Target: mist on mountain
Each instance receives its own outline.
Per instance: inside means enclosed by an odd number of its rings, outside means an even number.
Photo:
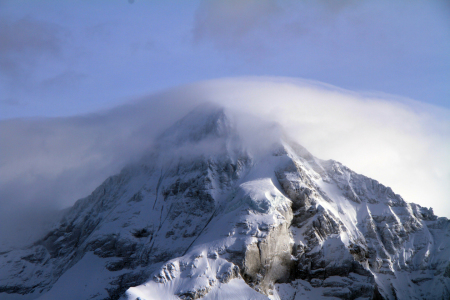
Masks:
[[[333,158],[347,165],[356,171],[377,179],[391,187],[408,201],[432,207],[443,216],[450,216],[450,205],[448,201],[450,173],[450,119],[448,111],[390,95],[351,92],[317,82],[278,78],[238,78],[209,81],[181,87],[131,101],[126,105],[88,115],[64,118],[17,119],[0,122],[0,174],[0,235],[1,247],[19,246],[29,242],[45,231],[46,226],[59,216],[58,211],[71,205],[78,199],[87,195],[104,180],[128,164],[138,161],[151,149],[164,131],[194,108],[205,103],[214,103],[233,112],[234,119],[246,145],[256,151],[276,134],[284,133],[322,159]],[[203,148],[189,150],[209,152],[215,149]],[[267,124],[270,130],[260,130],[262,123]],[[187,153],[188,147],[182,151]]]

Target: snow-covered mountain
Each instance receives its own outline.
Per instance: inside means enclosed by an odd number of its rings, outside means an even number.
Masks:
[[[372,179],[356,173],[336,161],[317,159],[301,146],[289,140],[277,126],[269,124],[256,128],[264,133],[259,140],[254,135],[251,145],[245,140],[250,136],[237,126],[232,113],[210,104],[196,109],[161,134],[155,147],[137,163],[128,166],[117,175],[110,177],[89,196],[78,201],[46,236],[27,248],[0,253],[0,299],[142,299],[446,299],[450,299],[450,220],[436,217],[430,209],[406,202],[389,188]]]

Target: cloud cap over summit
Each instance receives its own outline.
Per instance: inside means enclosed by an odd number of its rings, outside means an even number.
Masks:
[[[26,223],[18,225],[16,220],[25,215],[35,215],[35,208],[56,209],[69,206],[77,199],[88,194],[107,177],[117,172],[129,162],[138,160],[151,146],[158,135],[197,106],[209,101],[223,107],[233,115],[248,145],[265,144],[265,130],[254,130],[259,119],[267,123],[279,124],[290,137],[320,158],[340,161],[357,172],[373,178],[390,187],[407,201],[433,207],[438,215],[450,216],[450,207],[448,202],[450,174],[450,159],[448,155],[450,147],[450,113],[446,110],[423,104],[407,99],[381,94],[368,94],[353,92],[316,82],[286,78],[251,77],[200,82],[139,99],[120,107],[90,115],[66,118],[1,121],[0,126],[2,155],[0,159],[2,220],[1,228],[27,227]],[[3,229],[2,235],[7,237],[8,233]]]

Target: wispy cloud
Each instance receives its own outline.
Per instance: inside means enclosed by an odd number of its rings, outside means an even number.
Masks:
[[[67,118],[24,120],[10,120],[0,122],[0,174],[0,228],[4,230],[0,234],[4,237],[11,233],[11,229],[30,225],[18,216],[28,211],[34,218],[33,224],[48,217],[48,211],[70,206],[76,199],[87,195],[107,177],[117,172],[130,161],[137,160],[150,148],[157,135],[200,103],[213,102],[235,112],[244,134],[247,127],[252,139],[248,142],[254,145],[263,144],[267,139],[251,130],[255,123],[239,115],[253,115],[260,119],[280,124],[288,134],[319,158],[338,160],[358,172],[376,179],[391,187],[408,201],[433,207],[438,215],[450,216],[450,205],[448,198],[450,191],[450,111],[406,99],[388,95],[355,93],[320,83],[286,78],[239,78],[202,82],[140,99],[121,107],[91,115]]]
[[[56,57],[60,54],[62,41],[64,34],[60,26],[44,21],[39,21],[28,17],[18,20],[14,20],[0,19],[0,66],[2,73],[10,77],[12,82],[22,80],[24,76],[29,76],[33,68],[42,57]]]
[[[198,42],[206,40],[212,40],[219,48],[235,48],[247,43],[252,34],[258,31],[267,30],[272,26],[273,19],[282,11],[276,1],[268,0],[259,1],[255,0],[237,1],[239,0],[225,1],[220,0],[218,1],[203,1],[197,11],[194,26],[194,41]],[[257,42],[255,39],[251,42]]]
[[[8,104],[7,99],[17,99],[16,104],[24,108],[23,104],[31,102],[38,107],[37,99],[46,102],[50,98],[60,97],[69,91],[73,91],[87,76],[76,70],[75,65],[66,55],[70,44],[71,31],[60,25],[51,22],[39,20],[28,16],[20,19],[0,18],[0,80],[0,97],[4,99],[0,104]]]
[[[424,101],[433,98],[444,79],[449,77],[449,62],[447,53],[450,49],[449,5],[442,1],[288,1],[269,0],[265,1],[240,1],[238,6],[232,1],[203,1],[197,11],[193,32],[194,45],[212,45],[217,52],[227,56],[243,60],[254,72],[245,74],[297,76],[317,79],[353,89],[358,87],[358,82],[364,81],[363,89],[371,89],[410,95]],[[443,106],[448,105],[445,96],[439,101]],[[449,96],[449,90],[445,89],[445,94]],[[437,75],[433,80],[431,74]]]
[[[382,183],[391,187],[408,201],[432,207],[441,215],[450,216],[450,203],[447,198],[450,193],[450,139],[450,111],[404,98],[381,94],[355,93],[320,83],[282,78],[254,79],[210,82],[204,86],[205,93],[210,97],[237,109],[252,112],[264,118],[280,123],[292,137],[319,158],[338,160],[360,173],[378,180]]]
[[[1,118],[24,116],[66,116],[115,105],[131,95],[139,95],[169,87],[205,79],[249,75],[289,76],[315,79],[351,89],[375,90],[399,94],[448,107],[450,89],[446,79],[450,76],[450,43],[449,8],[448,1],[395,1],[379,0],[355,1],[231,0],[167,2],[155,1],[136,1],[132,6],[126,1],[77,2],[67,1],[18,1],[0,1],[0,100],[17,99],[22,107],[0,102]]]

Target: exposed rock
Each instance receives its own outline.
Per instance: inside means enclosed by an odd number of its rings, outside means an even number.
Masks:
[[[303,296],[316,299],[450,299],[450,221],[445,218],[437,218],[432,210],[408,203],[390,189],[376,181],[354,172],[336,161],[320,161],[301,146],[281,139],[268,154],[255,156],[242,146],[239,136],[223,109],[211,108],[206,113],[194,111],[160,136],[158,145],[139,163],[126,167],[117,175],[110,177],[89,196],[78,201],[45,237],[27,248],[0,253],[0,298],[23,295],[28,299],[48,299],[62,297],[66,299],[164,299],[168,295],[182,299],[216,298],[251,299],[299,299]],[[59,292],[63,283],[73,292],[67,298]]]

